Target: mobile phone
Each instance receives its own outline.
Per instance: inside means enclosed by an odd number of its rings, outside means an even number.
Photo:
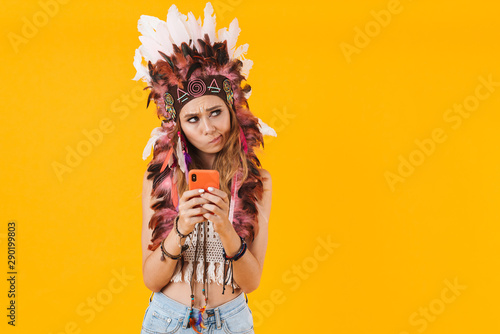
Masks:
[[[198,189],[204,189],[206,192],[208,187],[212,187],[218,189],[219,189],[219,173],[217,170],[191,169],[188,174],[189,182],[189,190]]]

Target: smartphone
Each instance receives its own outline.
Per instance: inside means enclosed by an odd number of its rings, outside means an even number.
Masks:
[[[219,189],[219,173],[217,170],[213,170],[191,169],[188,174],[189,182],[189,190],[198,189],[204,189],[206,192],[208,187],[212,187],[218,189]]]

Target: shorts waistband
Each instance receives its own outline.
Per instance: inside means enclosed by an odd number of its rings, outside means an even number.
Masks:
[[[213,308],[206,308],[206,314],[209,318],[213,316],[218,328],[220,328],[221,320],[230,317],[239,312],[242,308],[246,307],[247,299],[245,294],[242,292],[232,300]],[[175,314],[172,314],[179,318],[184,317],[183,328],[186,328],[189,321],[189,315],[191,312],[191,307],[174,300],[164,294],[161,292],[152,292],[152,299],[150,296],[150,302],[154,303],[158,307]],[[193,315],[196,317],[199,313],[199,309],[193,308]]]

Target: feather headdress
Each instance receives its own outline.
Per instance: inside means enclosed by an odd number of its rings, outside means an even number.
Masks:
[[[264,144],[263,135],[276,136],[276,132],[261,120],[253,115],[249,108],[247,101],[251,93],[251,88],[246,82],[253,62],[244,57],[249,45],[235,46],[240,30],[236,17],[231,23],[229,29],[223,28],[216,31],[215,15],[211,4],[207,3],[204,12],[203,25],[200,17],[196,20],[193,14],[182,15],[174,4],[170,8],[165,22],[153,16],[142,15],[138,23],[138,29],[143,34],[139,38],[143,44],[135,51],[134,63],[137,73],[133,80],[141,80],[146,81],[151,91],[148,97],[147,107],[152,99],[157,107],[157,115],[162,120],[162,126],[154,129],[143,153],[143,159],[148,158],[152,146],[154,156],[148,166],[149,178],[153,178],[153,186],[152,195],[162,199],[151,206],[155,211],[149,225],[153,230],[153,244],[148,249],[156,249],[172,228],[177,212],[178,196],[172,170],[179,168],[187,175],[190,159],[181,142],[182,135],[174,132],[175,124],[180,110],[185,102],[182,97],[196,98],[200,94],[194,94],[195,90],[189,90],[186,86],[194,81],[207,83],[216,78],[217,89],[223,81],[225,91],[214,89],[211,93],[226,97],[235,113],[240,129],[240,137],[241,149],[246,157],[248,169],[247,178],[242,180],[243,173],[240,169],[232,181],[232,193],[237,194],[231,204],[231,214],[234,228],[241,237],[253,237],[256,230],[257,212],[256,202],[262,197],[262,179],[258,169],[260,162],[253,150]]]

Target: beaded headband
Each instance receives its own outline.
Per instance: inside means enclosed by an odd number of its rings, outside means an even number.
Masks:
[[[188,81],[183,81],[181,86],[176,85],[170,88],[164,95],[165,108],[168,115],[167,121],[175,121],[182,107],[195,98],[205,95],[214,95],[218,96],[222,99],[227,101],[230,106],[234,108],[234,95],[230,80],[224,76],[220,75],[213,75],[205,77],[191,79]]]

